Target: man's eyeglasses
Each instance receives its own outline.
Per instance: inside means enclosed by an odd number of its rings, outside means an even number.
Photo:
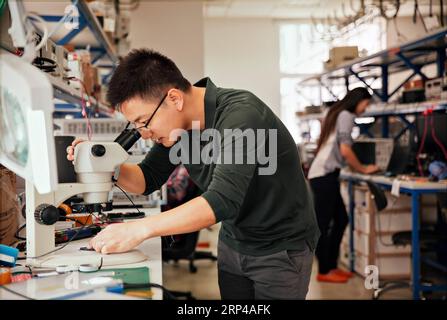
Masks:
[[[150,122],[154,116],[155,114],[163,103],[166,98],[168,94],[167,92],[163,97],[160,102],[157,106],[155,110],[150,117],[145,123],[143,126],[137,127],[136,126],[134,123],[129,122],[126,128],[139,130],[142,129],[147,129]]]

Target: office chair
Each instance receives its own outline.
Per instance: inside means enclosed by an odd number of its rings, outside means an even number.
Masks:
[[[443,234],[427,228],[425,229],[421,229],[419,233],[420,244],[420,248],[422,252],[432,251],[436,246],[439,241],[447,237]],[[375,203],[378,213],[387,207],[387,199],[384,191],[377,184],[370,181],[366,181]],[[379,299],[384,292],[402,288],[411,287],[411,281],[389,281],[383,283],[379,288],[374,290],[373,299]],[[398,232],[392,235],[392,241],[394,245],[399,246],[411,245],[412,241],[412,233],[410,229],[409,231]],[[431,283],[424,283],[429,285]]]
[[[162,237],[162,259],[164,262],[168,262],[172,260],[176,263],[180,260],[185,259],[189,261],[189,270],[192,274],[197,272],[197,268],[194,264],[194,260],[199,260],[208,259],[215,262],[218,259],[210,252],[195,251],[197,244],[199,235],[199,231],[190,233],[177,235],[170,237]],[[177,298],[184,298],[188,300],[196,300],[190,291],[185,292],[179,291],[172,291],[171,289],[170,293]]]
[[[199,260],[206,260],[217,261],[217,257],[210,252],[202,251],[196,251],[196,247],[198,242],[199,235],[199,231],[195,232],[184,234],[174,236],[174,240],[170,237],[165,237],[163,245],[162,253],[163,261],[167,262],[171,260],[177,262],[184,259],[189,261],[189,269],[190,273],[196,273],[198,268],[194,265],[194,261]]]

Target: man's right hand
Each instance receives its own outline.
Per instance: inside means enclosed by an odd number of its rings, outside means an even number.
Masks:
[[[76,145],[86,140],[80,138],[76,138],[72,143],[70,147],[69,145],[66,150],[67,152],[67,158],[69,161],[73,161],[74,159],[74,149]]]
[[[379,171],[381,169],[376,165],[366,165],[365,167],[364,165],[363,172],[361,173],[366,174],[371,174]]]

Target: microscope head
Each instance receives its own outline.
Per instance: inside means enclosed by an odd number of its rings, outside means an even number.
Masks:
[[[113,188],[112,177],[116,168],[126,161],[129,157],[127,152],[141,137],[140,133],[135,129],[128,129],[129,123],[126,127],[115,140],[114,142],[83,142],[77,145],[74,151],[74,170],[77,176],[77,182],[81,184],[89,184],[90,188],[98,186],[98,192],[91,191],[83,193],[84,203],[94,211],[99,211],[101,210],[108,211],[112,209],[111,203],[108,199],[109,193]]]
[[[77,175],[77,182],[83,184],[110,184],[110,192],[113,188],[112,177],[116,167],[125,162],[129,156],[128,154],[121,145],[115,142],[100,142],[86,141],[77,145],[74,152],[74,168]],[[108,202],[108,192],[101,191],[99,192],[89,192],[84,194],[84,202],[87,204],[100,204]]]

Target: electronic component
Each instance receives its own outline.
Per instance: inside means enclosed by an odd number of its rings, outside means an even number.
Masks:
[[[404,86],[404,90],[400,99],[401,104],[402,103],[408,103],[421,102],[426,100],[425,89],[423,81],[420,79],[415,79],[417,80],[412,80],[407,82]]]
[[[51,39],[47,39],[46,43],[42,47],[37,53],[36,57],[33,61],[33,65],[45,72],[51,74],[51,76],[59,78],[66,82],[68,82],[67,78],[69,70],[68,59],[68,50],[62,46],[55,44]],[[33,41],[36,45],[42,41],[42,36],[34,31],[33,37]]]
[[[66,78],[70,70],[68,66],[68,50],[62,46],[57,46],[56,49],[56,60],[58,76],[64,80]],[[66,81],[68,82],[68,80],[65,80]]]
[[[83,78],[82,68],[81,61],[81,57],[75,52],[72,52],[68,53],[68,59],[67,64],[68,68],[67,77],[72,78],[78,79],[82,80]],[[69,81],[70,86],[77,89],[81,89],[81,83],[78,81]]]
[[[87,238],[94,236],[101,231],[101,227],[100,227],[96,225],[92,225],[90,226],[82,227],[63,230],[57,231],[55,233],[55,243],[58,244],[66,242],[68,242],[70,239],[75,240]]]
[[[33,65],[45,72],[54,75],[52,76],[57,76],[58,71],[57,68],[57,57],[56,50],[57,45],[50,39],[47,39],[46,43],[42,47],[37,53],[36,57],[33,61]],[[34,31],[33,37],[33,41],[36,45],[42,41],[42,36]]]
[[[108,222],[121,222],[128,219],[137,219],[144,218],[145,216],[144,212],[128,212],[118,213],[112,212],[114,213],[106,213],[105,215],[107,223]]]
[[[432,80],[427,80],[425,84],[425,96],[427,100],[437,100],[441,99],[441,95],[443,86],[443,78],[439,77],[441,78],[430,79]]]
[[[436,79],[427,80],[425,84],[425,95],[428,101],[429,100],[436,100],[440,99],[442,90],[442,87],[443,83],[442,78],[434,78]]]
[[[415,89],[413,90],[408,90],[403,92],[402,95],[401,99],[401,103],[409,103],[420,102],[425,101],[426,97],[425,96],[425,90],[423,89]]]
[[[378,166],[381,171],[386,171],[390,160],[393,149],[394,144],[393,139],[379,138],[374,139],[362,139],[356,140],[352,147],[354,152],[362,164],[374,164]]]
[[[48,39],[46,43],[40,50],[40,57],[48,58],[56,63],[57,63],[57,45],[50,39]]]
[[[88,213],[78,213],[76,214],[72,214],[66,217],[66,219],[70,220],[75,221],[75,225],[76,227],[80,227],[84,225],[88,225],[93,224],[93,222],[92,215]]]

